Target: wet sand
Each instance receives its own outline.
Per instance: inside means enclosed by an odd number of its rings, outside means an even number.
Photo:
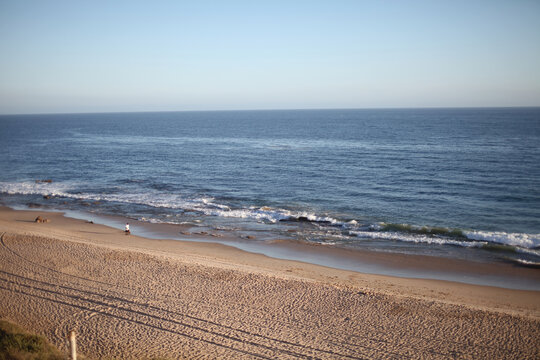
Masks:
[[[472,261],[449,257],[441,257],[413,254],[404,255],[399,253],[320,245],[312,242],[274,238],[262,240],[256,232],[248,233],[254,237],[246,240],[246,234],[233,231],[220,231],[210,228],[162,223],[152,223],[129,219],[132,226],[132,232],[139,236],[155,239],[170,239],[186,241],[207,242],[225,244],[252,253],[262,254],[279,259],[301,261],[333,268],[369,274],[387,275],[408,278],[415,278],[454,281],[468,284],[483,285],[524,290],[540,290],[540,271],[536,268],[520,265],[509,261],[495,260],[487,262],[476,259]],[[67,216],[84,220],[90,218],[95,222],[122,229],[127,219],[119,216],[107,216],[75,211],[68,211]]]
[[[65,217],[58,213],[13,210],[0,208],[0,316],[46,336],[63,350],[69,329],[77,331],[79,351],[90,358],[142,358],[262,359],[463,358],[501,358],[536,359],[540,356],[540,292],[463,284],[455,282],[404,278],[365,274],[254,254],[221,244],[148,239],[132,235],[125,236],[122,230]],[[428,268],[437,269],[438,259],[425,257],[421,262]],[[32,222],[37,215],[51,219],[49,223],[39,224]],[[411,263],[407,256],[391,257],[399,263]],[[523,275],[535,277],[530,270],[523,270]]]

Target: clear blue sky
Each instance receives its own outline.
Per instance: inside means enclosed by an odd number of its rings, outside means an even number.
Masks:
[[[540,0],[436,1],[373,0],[369,1],[294,1],[81,1],[53,1],[0,0],[0,113],[136,111],[237,109],[489,106],[517,106],[540,105]]]

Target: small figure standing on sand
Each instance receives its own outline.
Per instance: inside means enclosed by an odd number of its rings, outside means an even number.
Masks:
[[[125,227],[125,231],[124,231],[126,235],[130,235],[130,228],[129,223],[126,223]]]

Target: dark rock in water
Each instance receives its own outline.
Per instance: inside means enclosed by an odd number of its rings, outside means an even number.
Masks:
[[[53,197],[50,195],[44,195],[43,198],[46,199],[50,199]]]
[[[26,205],[30,208],[37,208],[42,206],[41,204],[33,203],[27,203]]]
[[[39,179],[34,181],[37,183],[52,183],[52,180],[50,179]]]
[[[256,239],[256,237],[251,235],[249,235],[245,237],[248,238],[246,239],[252,240]]]
[[[279,221],[284,222],[297,222],[312,223],[313,221],[304,216],[301,216],[297,218],[292,218],[282,219]]]
[[[306,217],[299,217],[298,221],[300,222],[315,223],[320,224],[329,225],[333,224],[330,221],[326,220],[311,220]]]

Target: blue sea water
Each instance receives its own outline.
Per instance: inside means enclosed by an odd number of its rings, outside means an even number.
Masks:
[[[150,222],[167,222],[220,231],[257,234],[255,241],[286,239],[341,247],[470,258],[511,261],[530,266],[539,266],[540,259],[540,108],[480,108],[472,109],[312,110],[181,112],[88,114],[0,115],[0,202],[9,206],[44,206],[60,209],[82,209],[102,214],[115,214]],[[52,182],[35,182],[50,178]]]

